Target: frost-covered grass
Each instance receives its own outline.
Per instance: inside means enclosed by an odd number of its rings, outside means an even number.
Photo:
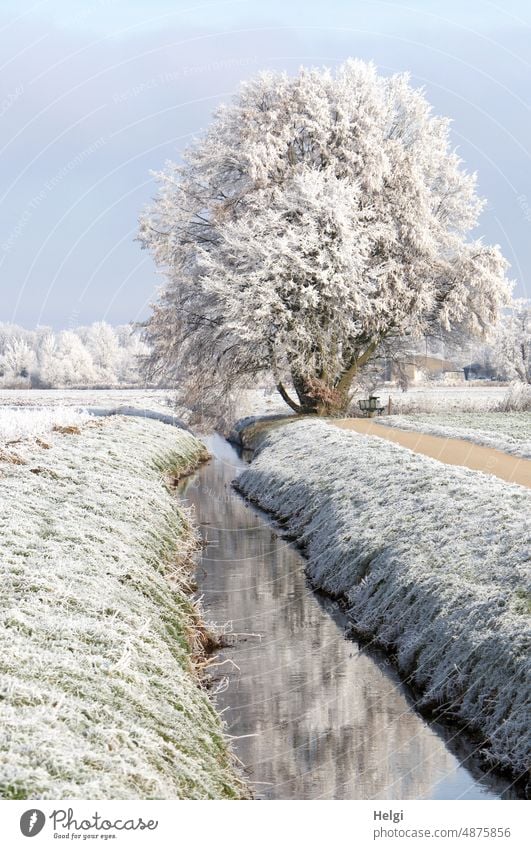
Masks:
[[[482,445],[495,448],[510,454],[531,459],[531,412],[462,412],[450,411],[445,413],[419,413],[406,416],[388,416],[380,420],[384,425],[446,437],[464,439]]]
[[[287,531],[304,545],[309,558],[307,570],[314,585],[345,599],[356,630],[395,652],[398,666],[420,693],[420,707],[433,707],[446,718],[455,717],[479,738],[479,747],[491,761],[519,775],[529,767],[528,699],[530,590],[529,585],[531,494],[525,489],[464,468],[450,467],[380,439],[345,432],[319,421],[290,424],[269,434],[250,466],[238,479],[238,486],[251,498],[286,522]]]
[[[488,381],[474,383],[468,382],[460,386],[449,387],[442,385],[428,384],[424,386],[410,387],[406,392],[394,387],[388,387],[378,388],[374,394],[380,395],[382,402],[386,404],[390,395],[394,412],[400,414],[427,412],[466,411],[491,410],[501,404],[508,391],[508,386],[492,386]]]
[[[190,568],[197,542],[187,514],[180,509],[165,483],[167,473],[178,475],[191,470],[207,454],[203,444],[185,432],[153,421],[114,418],[88,422],[79,432],[53,432],[48,441],[28,439],[16,445],[17,464],[0,459],[1,642],[0,679],[0,798],[179,798],[238,797],[244,792],[231,764],[221,722],[199,681],[196,660],[201,657],[204,631],[189,597]]]
[[[53,432],[54,428],[79,427],[88,421],[88,414],[73,408],[63,407],[58,407],[42,409],[29,409],[25,408],[9,409],[0,406],[0,443],[40,436],[46,436]]]

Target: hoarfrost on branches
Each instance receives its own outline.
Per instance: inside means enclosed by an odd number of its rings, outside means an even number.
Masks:
[[[427,433],[450,438],[467,440],[480,445],[491,447],[503,452],[531,460],[531,432],[529,414],[525,412],[485,412],[477,411],[473,413],[450,411],[446,410],[442,413],[423,413],[387,416],[382,424],[391,427],[423,433]]]
[[[88,421],[88,413],[81,410],[61,406],[47,407],[40,409],[34,409],[22,408],[12,409],[0,406],[0,445],[4,442],[21,440],[48,435],[58,428],[78,428]]]
[[[101,320],[87,327],[80,327],[55,333],[49,327],[39,327],[35,330],[28,330],[16,325],[0,324],[0,386],[6,389],[111,386],[131,386],[143,384],[139,362],[149,354],[148,349],[131,326],[113,327]]]
[[[178,474],[192,470],[206,454],[204,445],[187,432],[149,420],[113,418],[86,423],[78,433],[55,433],[46,441],[31,438],[31,427],[20,431],[24,440],[0,453],[1,637],[4,649],[0,663],[0,798],[88,799],[139,798],[218,798],[239,796],[244,793],[231,765],[220,720],[197,678],[192,656],[202,648],[197,612],[189,601],[191,559],[197,543],[188,512],[179,507],[164,482],[166,471]]]

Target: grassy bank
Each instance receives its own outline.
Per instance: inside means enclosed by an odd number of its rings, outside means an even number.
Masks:
[[[221,722],[200,683],[196,665],[203,652],[204,631],[188,595],[196,537],[188,516],[180,509],[165,484],[167,474],[176,477],[189,472],[207,455],[203,444],[185,432],[150,420],[112,418],[49,428],[47,435],[26,433],[24,439],[3,444],[0,459],[0,534],[2,585],[0,628],[2,651],[0,669],[0,798],[234,798],[246,794],[230,760]]]
[[[250,468],[237,480],[242,492],[284,521],[288,532],[304,546],[308,557],[307,571],[314,585],[344,600],[356,631],[392,652],[400,669],[420,695],[419,707],[434,710],[444,719],[457,719],[477,741],[478,751],[492,764],[510,771],[516,777],[524,773],[529,765],[530,745],[527,727],[529,654],[529,524],[531,494],[525,489],[467,469],[445,465],[382,440],[341,431],[320,421],[287,425],[271,433],[259,449]]]

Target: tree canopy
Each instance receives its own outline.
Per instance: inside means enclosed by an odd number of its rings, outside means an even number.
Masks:
[[[166,277],[145,329],[152,352],[151,373],[179,378],[188,393],[220,402],[223,395],[271,373],[282,396],[299,413],[344,410],[354,379],[390,338],[450,332],[480,336],[494,323],[510,289],[505,276],[507,265],[498,248],[469,237],[484,204],[476,192],[476,175],[467,173],[449,141],[449,120],[435,116],[422,91],[412,88],[407,75],[380,76],[373,65],[351,59],[336,70],[302,69],[296,77],[266,72],[244,84],[232,103],[219,107],[208,130],[186,151],[182,165],[169,163],[159,175],[159,195],[141,218],[139,238]]]

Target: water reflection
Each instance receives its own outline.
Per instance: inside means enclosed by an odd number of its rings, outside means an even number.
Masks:
[[[370,799],[449,798],[484,799],[500,797],[508,783],[489,777],[476,777],[451,753],[441,737],[456,734],[430,726],[411,709],[406,693],[384,657],[367,652],[343,636],[345,623],[336,605],[315,595],[306,582],[302,557],[293,547],[275,533],[267,518],[246,504],[229,485],[243,464],[231,446],[219,437],[211,437],[210,448],[217,456],[196,475],[181,485],[179,494],[194,506],[207,543],[196,577],[207,618],[221,625],[228,623],[233,631],[212,672],[215,687],[221,688],[215,699],[234,738],[234,748],[258,797],[287,799],[330,798]]]

